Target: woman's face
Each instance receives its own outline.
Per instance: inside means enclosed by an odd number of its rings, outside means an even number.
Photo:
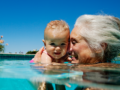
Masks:
[[[78,27],[74,27],[74,28],[71,33],[70,37],[71,43],[71,50],[74,54],[74,55],[78,57],[75,59],[79,60],[79,63],[94,63],[92,62],[93,60],[92,56],[91,58],[92,52],[92,51],[89,47],[87,42],[80,34],[80,30],[83,28]]]

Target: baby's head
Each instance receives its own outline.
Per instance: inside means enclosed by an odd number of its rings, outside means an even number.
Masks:
[[[57,59],[55,60],[59,59],[65,55],[67,51],[69,46],[69,42],[70,32],[69,27],[65,21],[61,20],[54,20],[56,21],[52,21],[46,25],[48,26],[45,28],[44,35],[44,39],[43,41],[46,48],[47,53],[55,59]]]

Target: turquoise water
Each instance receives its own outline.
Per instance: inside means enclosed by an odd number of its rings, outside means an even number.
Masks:
[[[120,61],[112,61],[112,63],[120,64]]]
[[[52,64],[47,67],[49,65],[43,64],[45,65],[31,64],[30,65],[29,60],[13,60],[3,59],[1,60],[0,61],[0,90],[38,90],[38,88],[41,84],[42,82],[46,82],[48,86],[48,90],[56,90],[56,86],[62,85],[61,86],[62,89],[59,90],[75,90],[76,87],[77,89],[76,90],[80,90],[80,88],[85,87],[93,87],[102,88],[110,90],[119,90],[120,86],[120,68],[109,69],[93,68],[81,68],[78,70],[74,69],[75,65],[70,64],[64,65],[56,65]],[[119,63],[120,65],[120,61],[113,61],[113,63]],[[63,89],[64,88],[66,89]]]
[[[120,64],[120,56],[118,57],[117,57],[111,62],[113,63]]]
[[[66,79],[70,77],[74,77],[72,76],[81,74],[80,72],[76,72],[67,70],[62,70],[58,72],[58,70],[57,69],[51,70],[47,70],[43,69],[44,67],[45,66],[40,67],[42,66],[35,66],[35,64],[31,64],[30,65],[29,60],[11,60],[13,61],[5,60],[5,59],[0,61],[0,90],[9,90],[7,89],[12,90],[37,90],[37,89],[39,85],[39,83],[43,82],[44,81],[48,82],[52,82],[54,78],[55,82],[55,84],[60,84],[60,85],[65,83],[67,81],[63,82],[59,81],[60,80]],[[71,84],[72,88],[71,89],[73,90],[76,86],[75,84]],[[55,90],[55,86],[53,83],[52,85],[54,89]],[[68,90],[70,89],[68,87],[64,87]],[[47,72],[45,75],[44,72],[45,71]],[[53,73],[50,73],[50,76],[48,73],[51,72]],[[69,64],[68,67],[69,69]]]

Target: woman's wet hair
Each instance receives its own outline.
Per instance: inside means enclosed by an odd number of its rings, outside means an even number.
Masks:
[[[120,20],[117,18],[112,16],[104,15],[82,15],[84,16],[80,16],[76,21],[75,26],[80,27],[80,32],[79,32],[82,37],[87,41],[89,46],[93,51],[97,50],[101,50],[103,52],[99,53],[95,53],[94,51],[95,56],[99,56],[98,57],[103,59],[100,60],[106,60],[101,62],[111,62],[111,60],[117,56],[120,51]],[[103,44],[103,43],[107,45],[106,49],[104,51],[101,45]]]

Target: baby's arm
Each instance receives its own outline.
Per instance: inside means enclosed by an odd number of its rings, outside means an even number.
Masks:
[[[52,58],[50,56],[43,52],[41,56],[41,63],[51,63],[52,62]]]

